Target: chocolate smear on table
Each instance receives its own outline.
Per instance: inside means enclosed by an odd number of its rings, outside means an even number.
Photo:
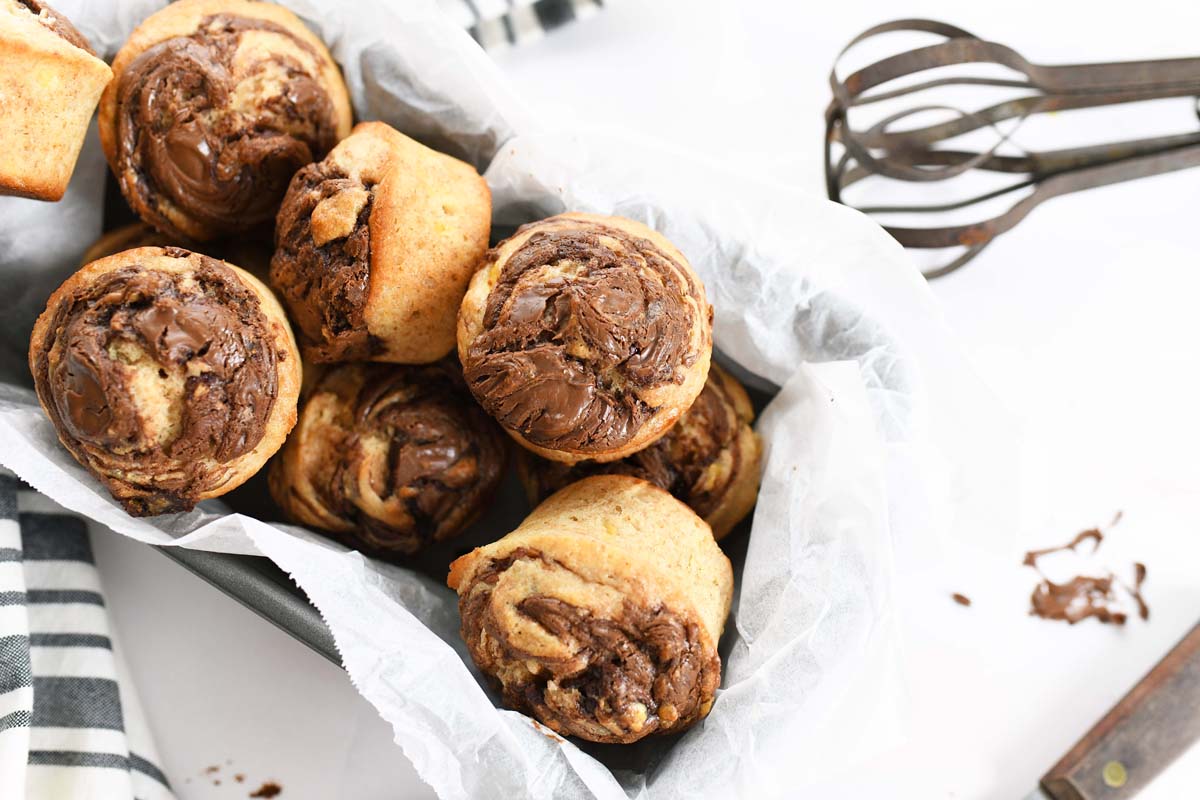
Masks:
[[[1094,617],[1103,623],[1123,625],[1127,619],[1124,612],[1114,610],[1117,599],[1113,591],[1113,576],[1103,577],[1078,576],[1065,583],[1058,584],[1044,578],[1035,588],[1031,596],[1031,613],[1045,619],[1064,620],[1072,625],[1088,617]]]
[[[1094,541],[1092,552],[1096,553],[1104,539],[1102,532],[1098,529],[1089,529],[1079,533],[1072,541],[1064,545],[1026,552],[1023,561],[1023,565],[1037,568],[1037,560],[1043,556],[1068,550],[1076,551],[1077,546],[1090,539]]]
[[[1063,583],[1052,582],[1042,571],[1038,561],[1044,556],[1069,550],[1075,552],[1080,545],[1088,541],[1093,541],[1093,555],[1104,541],[1104,534],[1097,528],[1081,531],[1069,542],[1060,546],[1029,551],[1024,555],[1023,564],[1037,570],[1041,578],[1031,594],[1031,614],[1045,619],[1065,621],[1072,625],[1091,616],[1102,623],[1122,625],[1127,621],[1127,613],[1121,609],[1120,599],[1114,589],[1118,585],[1128,593],[1137,604],[1139,617],[1148,620],[1149,609],[1140,591],[1146,576],[1146,566],[1139,562],[1135,564],[1135,575],[1133,587],[1118,581],[1112,573],[1102,577],[1078,575]],[[1122,512],[1118,511],[1109,526],[1114,526],[1122,519]]]
[[[279,784],[273,781],[264,782],[256,791],[248,795],[253,798],[272,798],[281,794],[283,790]]]
[[[971,604],[970,598],[960,593],[954,592],[951,596],[955,603],[968,608]]]
[[[1144,620],[1148,620],[1149,616],[1149,608],[1141,592],[1141,588],[1145,580],[1147,572],[1146,566],[1140,562],[1135,562],[1135,578],[1133,587],[1125,587],[1137,604],[1139,617]]]

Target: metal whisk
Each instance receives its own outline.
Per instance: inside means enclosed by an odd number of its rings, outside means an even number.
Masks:
[[[871,215],[920,214],[941,215],[943,223],[967,210],[1016,193],[1021,195],[1005,212],[979,221],[935,227],[885,227],[902,245],[912,248],[966,248],[949,263],[925,273],[928,278],[942,276],[964,265],[997,237],[1013,228],[1042,202],[1056,196],[1200,165],[1200,130],[1100,144],[1036,151],[1021,147],[1013,136],[1018,126],[1038,114],[1159,99],[1200,97],[1200,58],[1057,66],[1034,65],[1009,47],[981,39],[957,27],[929,20],[900,20],[873,27],[854,39],[841,54],[880,34],[905,31],[938,35],[945,41],[886,57],[839,79],[836,65],[830,77],[833,99],[826,113],[826,179],[829,198],[842,203],[845,189],[869,178],[921,184],[920,199],[935,201],[858,206]],[[947,104],[916,101],[914,96],[931,90],[944,92],[950,87],[975,87],[951,91],[981,97],[1002,88],[1015,96],[968,112]],[[958,199],[945,192],[930,199],[932,182],[943,182],[980,171],[991,174],[991,182],[1012,176],[997,187]],[[1019,77],[983,77],[976,75],[920,75],[947,66],[962,72],[976,68],[967,65],[996,65],[1019,73]],[[859,128],[850,125],[850,111],[874,104],[903,106]],[[899,123],[932,113],[944,117],[936,123],[900,129]],[[990,146],[972,146],[963,142],[993,133]]]

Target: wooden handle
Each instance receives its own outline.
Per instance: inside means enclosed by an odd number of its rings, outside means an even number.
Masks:
[[[1041,788],[1055,800],[1125,800],[1133,797],[1167,766],[1200,737],[1200,628],[1200,623],[1164,658],[1042,778]]]

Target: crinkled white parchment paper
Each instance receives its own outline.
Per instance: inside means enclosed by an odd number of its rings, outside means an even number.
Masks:
[[[104,162],[91,135],[66,200],[56,205],[0,197],[0,273],[11,290],[1,300],[0,462],[63,505],[144,542],[267,556],[295,578],[330,625],[352,682],[393,726],[397,742],[425,780],[447,798],[800,796],[806,782],[834,774],[903,736],[903,679],[889,599],[894,560],[936,550],[948,464],[967,475],[975,431],[964,414],[976,390],[963,363],[947,343],[936,306],[900,248],[868,219],[825,200],[719,171],[646,144],[548,131],[536,125],[480,50],[428,1],[343,4],[329,0],[287,2],[319,31],[344,69],[360,119],[379,119],[484,168],[495,197],[496,226],[514,225],[566,209],[614,213],[643,221],[670,237],[697,267],[716,309],[715,341],[722,360],[755,387],[783,387],[758,422],[767,447],[763,484],[749,542],[729,543],[738,575],[734,613],[727,624],[723,686],[708,719],[687,733],[626,747],[577,745],[539,731],[525,716],[501,708],[464,657],[454,595],[438,581],[399,567],[375,563],[302,529],[267,524],[208,502],[192,513],[137,520],[126,516],[60,445],[30,391],[23,361],[32,320],[99,231]],[[134,0],[61,2],[57,4],[109,58],[139,20],[162,3]]]

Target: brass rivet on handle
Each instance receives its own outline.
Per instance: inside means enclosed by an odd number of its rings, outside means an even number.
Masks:
[[[1112,788],[1120,788],[1127,782],[1128,774],[1125,766],[1123,763],[1114,760],[1106,763],[1102,770],[1102,777],[1105,784]]]

